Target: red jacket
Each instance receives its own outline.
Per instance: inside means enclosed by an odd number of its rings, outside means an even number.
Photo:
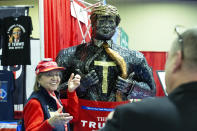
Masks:
[[[44,120],[44,115],[43,110],[41,104],[38,99],[33,98],[31,99],[30,99],[26,105],[25,105],[23,113],[24,117],[24,121],[25,129],[27,131],[52,131],[53,127],[48,123],[48,119],[46,120]],[[67,102],[68,100],[67,104],[63,104],[64,107],[68,113],[70,113],[71,116],[73,116],[73,120],[70,122],[76,122],[78,118],[78,98],[76,94],[76,92],[68,92],[67,90],[67,95],[68,97]]]

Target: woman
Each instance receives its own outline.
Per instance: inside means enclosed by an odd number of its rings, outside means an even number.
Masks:
[[[68,103],[66,107],[63,107],[59,98],[59,95],[57,91],[56,91],[60,83],[61,77],[61,73],[60,71],[65,69],[62,67],[58,67],[56,62],[52,61],[42,61],[37,65],[36,70],[36,78],[33,92],[28,100],[26,105],[25,105],[23,113],[24,113],[24,126],[26,131],[35,131],[33,130],[40,131],[65,131],[69,130],[69,124],[68,126],[69,121],[76,121],[78,116],[78,99],[75,90],[80,84],[80,79],[82,78],[78,75],[75,75],[72,73],[69,80],[68,81],[68,88],[67,93],[68,99]],[[69,112],[70,113],[65,113],[65,112]]]

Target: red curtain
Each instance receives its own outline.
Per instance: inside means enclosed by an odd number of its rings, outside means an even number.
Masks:
[[[45,54],[45,58],[51,58],[55,59],[58,53],[61,49],[80,44],[82,41],[83,40],[81,34],[77,19],[71,16],[70,4],[70,0],[44,0],[44,44],[45,50],[44,48]],[[82,28],[84,34],[86,30],[86,26],[80,22]],[[85,6],[78,2],[77,3],[83,7]],[[86,36],[86,41],[88,41],[88,39]]]
[[[145,56],[148,63],[152,68],[153,74],[155,80],[156,86],[156,96],[164,96],[164,94],[161,83],[160,82],[156,72],[158,70],[164,70],[165,66],[167,53],[165,52],[155,52],[141,51],[144,55]]]

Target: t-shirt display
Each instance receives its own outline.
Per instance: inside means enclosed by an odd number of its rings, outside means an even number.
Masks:
[[[0,108],[1,106],[0,113],[0,120],[14,120],[14,108],[13,99],[14,83],[14,76],[12,72],[13,71],[0,70]]]
[[[2,32],[4,41],[3,43],[2,58],[1,65],[5,66],[12,65],[29,65],[31,64],[30,51],[30,36],[33,30],[31,18],[30,16],[21,16],[17,17],[7,17],[3,19],[2,26]]]
[[[1,60],[2,48],[3,41],[2,30],[2,19],[0,19],[0,60]],[[1,62],[0,63],[1,65]]]

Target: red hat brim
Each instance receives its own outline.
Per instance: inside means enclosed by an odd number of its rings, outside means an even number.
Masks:
[[[36,74],[39,74],[41,72],[46,72],[54,70],[65,70],[65,68],[63,67],[52,67],[50,68],[38,70],[40,71]]]

